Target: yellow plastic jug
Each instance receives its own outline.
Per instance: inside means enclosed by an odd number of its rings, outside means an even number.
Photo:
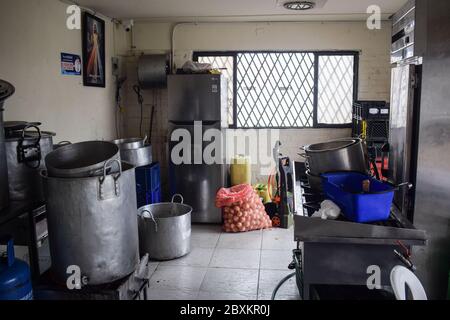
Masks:
[[[243,184],[251,184],[251,164],[250,157],[242,155],[237,155],[231,159],[231,182],[232,186]]]

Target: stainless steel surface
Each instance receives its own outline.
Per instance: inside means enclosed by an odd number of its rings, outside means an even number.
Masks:
[[[416,66],[407,64],[398,66],[392,69],[391,85],[391,107],[389,143],[390,148],[389,153],[389,172],[388,177],[394,184],[398,184],[411,181],[411,160],[413,156],[412,151],[414,140],[413,142],[414,116],[414,108],[417,107],[414,102],[415,80],[415,72]],[[404,216],[408,216],[411,204],[409,194],[414,191],[405,188],[401,188],[395,192],[394,202],[399,208]]]
[[[152,146],[150,145],[145,145],[145,146],[133,149],[121,149],[120,151],[121,159],[131,164],[136,167],[140,167],[148,165],[152,163]]]
[[[313,191],[320,192],[323,190],[322,183],[322,178],[318,175],[311,174],[309,170],[305,172],[306,173],[308,180],[309,185]]]
[[[202,144],[196,144],[193,142],[191,153],[192,158],[191,163],[179,164],[175,164],[170,160],[169,172],[172,194],[179,193],[184,195],[186,203],[189,203],[193,208],[192,221],[199,223],[222,223],[222,215],[221,210],[215,207],[215,199],[217,191],[222,187],[226,185],[226,169],[225,165],[219,164],[214,164],[208,165],[203,163],[203,151],[210,142],[202,142]],[[194,137],[194,125],[179,125],[169,124],[169,134],[178,129],[183,129],[188,131],[191,137]],[[206,125],[202,127],[203,131],[211,128],[220,129],[220,124],[217,123],[212,125]],[[169,147],[170,153],[178,142],[170,142]],[[194,164],[195,159],[200,159],[199,164]]]
[[[143,55],[139,57],[138,66],[138,77],[139,85],[142,89],[157,88],[165,87],[167,83],[168,65],[168,60],[167,55],[161,54],[159,55]]]
[[[7,136],[5,141],[8,172],[8,180],[10,200],[15,201],[37,202],[44,201],[44,197],[42,179],[40,175],[40,171],[45,168],[44,158],[53,150],[53,136],[56,134],[49,132],[40,132],[40,136],[36,131],[30,131],[33,129],[25,127],[25,130],[16,131]],[[20,145],[31,147],[36,144],[38,138],[39,151],[33,148],[27,152],[31,153],[33,152],[40,153],[41,160],[35,161],[19,161],[18,149]]]
[[[220,75],[198,74],[194,75],[187,74],[183,75],[168,75],[168,103],[169,107],[168,114],[168,120],[173,122],[180,121],[214,121],[221,122],[225,127],[227,120],[227,99],[226,78]]]
[[[148,205],[138,209],[139,230],[140,254],[143,255],[148,253],[150,258],[157,260],[170,260],[184,256],[190,252],[191,230],[191,217],[192,207],[183,203],[183,197],[180,204],[174,202],[177,195],[175,195],[171,203],[161,203]]]
[[[409,0],[399,11],[392,16],[392,30],[391,53],[391,63],[395,63],[412,57],[417,55],[415,41],[416,22],[415,20],[416,12],[420,15],[422,13],[415,10],[416,0]]]
[[[47,202],[48,226],[53,274],[58,281],[65,284],[68,276],[67,271],[68,266],[80,266],[82,277],[87,277],[88,284],[93,285],[109,283],[122,278],[134,271],[139,261],[138,248],[138,226],[136,212],[136,201],[135,172],[134,167],[122,162],[123,169],[120,173],[84,178],[57,178],[49,177],[43,173],[44,186]],[[108,164],[105,163],[104,172]]]
[[[429,245],[425,248],[415,248],[413,256],[417,266],[417,274],[425,288],[427,295],[430,299],[446,299],[450,256],[450,165],[450,117],[449,113],[450,87],[450,0],[434,0],[432,1],[417,1],[417,11],[423,13],[426,25],[418,27],[426,29],[426,44],[427,50],[423,57],[422,81],[419,136],[418,143],[418,155],[414,223],[417,228],[426,230],[429,237]]]
[[[368,164],[364,147],[361,139],[355,139],[350,138],[346,139],[335,140],[318,144],[314,144],[304,147],[306,154],[306,159],[311,174],[315,175],[319,175],[323,173],[335,171],[352,171],[367,172]]]
[[[146,142],[147,138],[139,138],[135,137],[137,138],[128,138],[113,140],[112,142],[117,145],[118,145],[120,150],[135,149],[144,147]]]
[[[4,101],[14,94],[15,88],[9,83],[5,81],[0,79],[0,210],[4,209],[9,205],[8,178],[5,143],[3,121]]]
[[[102,174],[102,169],[105,162],[112,159],[120,159],[119,147],[113,143],[101,141],[90,141],[73,144],[65,145],[58,148],[46,156],[45,162],[49,177],[66,177],[70,178],[79,177],[97,176]],[[111,172],[117,172],[118,168],[115,162],[111,162],[111,167],[107,169]]]

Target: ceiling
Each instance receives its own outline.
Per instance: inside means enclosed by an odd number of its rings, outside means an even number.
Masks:
[[[396,11],[408,0],[314,0],[318,2],[315,9],[302,12],[287,10],[281,5],[288,0],[125,0],[76,0],[77,4],[113,18],[124,19],[174,21],[231,20],[253,20],[265,21],[292,20],[365,20],[367,16],[366,11],[369,5],[380,5],[383,20]]]

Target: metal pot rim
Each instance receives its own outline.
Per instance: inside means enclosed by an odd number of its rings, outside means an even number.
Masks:
[[[40,173],[41,177],[45,179],[59,180],[64,181],[71,181],[73,180],[80,181],[92,179],[97,179],[97,180],[102,177],[102,174],[96,175],[95,176],[77,177],[78,176],[72,177],[68,176],[64,177],[49,176],[48,174],[48,170],[41,170]],[[122,165],[122,174],[131,170],[135,170],[135,166],[127,162],[123,161],[121,161]],[[106,178],[110,177],[111,176],[117,175],[117,172],[114,172],[106,174]]]
[[[304,148],[307,153],[320,153],[327,152],[336,151],[350,147],[356,144],[361,142],[361,139],[357,138],[346,138],[342,139],[338,139],[319,143],[308,145]],[[318,150],[311,149],[310,150],[311,146],[316,146],[326,144],[338,143],[339,142],[343,142],[341,143],[347,142],[347,144],[337,147]]]
[[[57,135],[56,134],[56,133],[48,131],[41,131],[41,139],[47,139],[52,138]],[[15,137],[5,137],[5,142],[11,142],[18,141],[22,139],[22,135]],[[24,138],[25,141],[30,140],[36,140],[36,137],[33,137],[29,135],[27,137],[27,134]],[[26,134],[32,133],[34,132],[27,132],[26,130]]]
[[[113,143],[105,141],[85,141],[79,143],[64,145],[54,150],[46,156],[45,161],[46,166],[49,172],[53,172],[52,175],[57,176],[63,178],[74,178],[78,175],[101,170],[105,162],[111,159],[116,158],[120,160],[120,151],[118,146]],[[98,144],[107,145],[111,147],[110,152],[101,160],[91,161],[82,166],[72,167],[60,167],[62,165],[54,166],[52,162],[53,159],[58,159],[58,155],[67,152],[68,149],[75,149],[81,146],[89,144]],[[53,173],[57,173],[56,175]]]
[[[193,209],[192,207],[186,204],[169,202],[163,202],[161,203],[149,204],[138,209],[138,214],[137,212],[138,217],[141,217],[147,220],[152,220],[151,218],[147,218],[143,217],[142,216],[143,211],[153,207],[156,207],[164,205],[174,205],[183,207],[188,211],[185,213],[168,217],[160,217],[156,216],[153,218],[158,219],[172,219],[186,216],[187,215],[192,213]]]

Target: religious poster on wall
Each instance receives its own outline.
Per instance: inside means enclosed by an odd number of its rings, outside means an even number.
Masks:
[[[83,16],[82,41],[83,43],[83,82],[85,86],[101,87],[105,87],[106,80],[105,77],[105,21],[91,14],[85,12]]]

